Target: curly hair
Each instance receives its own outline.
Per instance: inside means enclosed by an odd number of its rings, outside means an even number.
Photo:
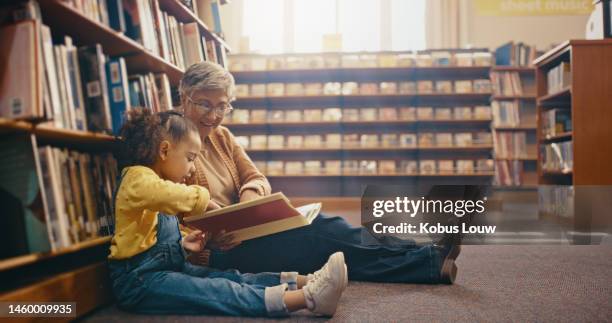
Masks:
[[[121,147],[120,158],[123,167],[137,165],[151,166],[155,163],[161,142],[168,139],[174,142],[179,142],[185,138],[190,132],[198,133],[198,128],[189,120],[180,113],[176,111],[166,111],[157,113],[153,113],[150,109],[142,108],[134,108],[127,112],[127,120],[120,130],[121,142]]]

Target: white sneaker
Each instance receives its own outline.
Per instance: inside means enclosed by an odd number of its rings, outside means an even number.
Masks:
[[[329,316],[333,316],[336,310],[340,297],[346,286],[347,278],[347,269],[344,260],[344,256],[342,252],[337,252],[330,256],[328,262],[318,271],[312,275],[313,279],[309,281],[303,288],[304,293],[306,300],[308,309],[317,314]]]
[[[338,252],[330,256],[327,263],[319,270],[318,270],[311,274],[307,274],[307,284],[318,277],[324,272],[328,270],[328,265],[333,257],[342,257],[342,262],[344,262],[344,256],[342,252]],[[343,284],[342,289],[345,290],[348,284],[348,275],[345,275],[345,278]],[[344,267],[347,271],[347,267],[345,263]]]

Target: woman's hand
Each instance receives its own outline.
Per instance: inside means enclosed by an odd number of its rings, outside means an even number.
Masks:
[[[211,199],[208,204],[206,211],[211,211],[216,209],[220,209],[221,208],[220,205],[213,200]]]
[[[235,238],[233,234],[229,234],[224,230],[223,230],[217,234],[211,237],[209,244],[209,248],[217,250],[226,251],[231,249],[235,247],[241,243],[240,241],[234,241]]]
[[[240,202],[244,202],[259,198],[261,197],[255,190],[251,189],[247,189],[243,191],[240,197]]]
[[[207,242],[206,235],[200,230],[196,230],[191,232],[182,239],[181,242],[184,249],[190,252],[196,253],[202,251]]]

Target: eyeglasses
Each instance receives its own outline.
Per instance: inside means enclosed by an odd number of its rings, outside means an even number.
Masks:
[[[229,114],[233,109],[233,108],[230,104],[226,103],[224,103],[216,107],[211,107],[208,102],[200,103],[195,102],[190,96],[186,95],[187,100],[197,109],[201,111],[202,113],[207,114],[213,111],[217,117],[222,117],[225,115]]]

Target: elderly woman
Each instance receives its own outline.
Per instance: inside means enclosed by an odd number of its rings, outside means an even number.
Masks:
[[[291,270],[303,273],[312,272],[323,264],[331,254],[337,251],[344,251],[350,280],[390,282],[429,283],[453,283],[457,269],[454,262],[460,251],[458,244],[449,242],[441,244],[419,246],[410,241],[394,240],[375,245],[362,243],[362,237],[369,234],[365,229],[352,227],[340,217],[330,217],[320,214],[311,225],[277,234],[237,243],[232,241],[231,235],[223,234],[216,236],[210,244],[214,250],[204,253],[200,259],[202,263],[221,269],[234,268],[244,272],[274,272]],[[232,108],[230,103],[233,99],[235,84],[231,74],[218,65],[203,61],[188,68],[180,84],[181,105],[184,112],[198,127],[202,142],[202,150],[196,161],[196,172],[190,182],[208,187],[213,201],[212,208],[222,207],[271,194],[271,187],[265,176],[259,171],[228,129],[220,125]]]

